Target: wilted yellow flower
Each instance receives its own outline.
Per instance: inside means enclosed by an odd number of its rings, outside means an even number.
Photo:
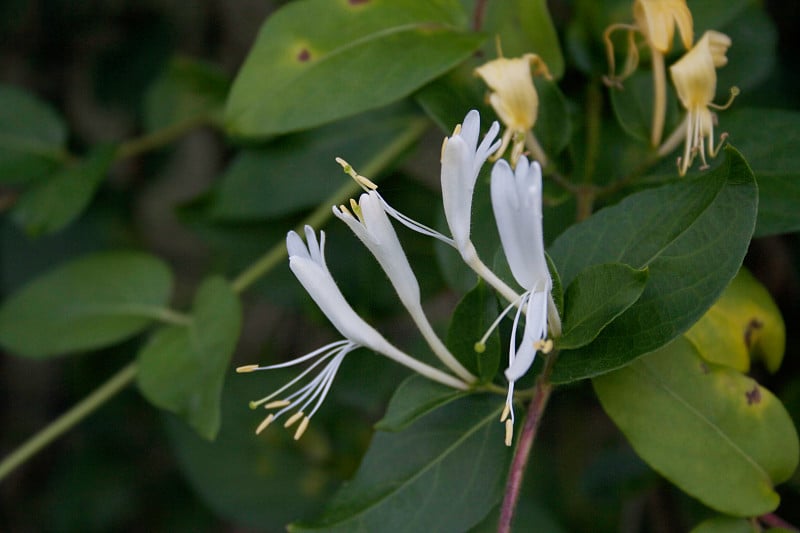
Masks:
[[[684,46],[687,50],[691,48],[693,40],[693,22],[691,13],[685,0],[635,0],[633,9],[636,26],[647,40],[650,46],[663,54],[670,51],[673,43],[675,26],[677,26]]]
[[[500,147],[493,158],[499,157],[505,150],[513,136],[512,162],[516,162],[526,144],[534,152],[533,156],[544,165],[544,154],[531,131],[537,119],[539,103],[538,94],[532,80],[532,72],[551,78],[548,68],[541,58],[535,54],[526,54],[518,58],[508,58],[500,57],[485,64],[475,70],[476,74],[481,77],[491,90],[488,100],[500,119],[506,127]]]
[[[635,33],[642,34],[650,51],[653,75],[654,93],[653,118],[651,137],[651,144],[656,147],[661,141],[666,110],[666,81],[664,57],[672,48],[676,25],[680,34],[681,40],[686,50],[690,49],[693,41],[693,22],[691,13],[684,0],[635,0],[633,6],[634,24],[614,24],[605,29],[604,36],[610,70],[610,74],[604,78],[608,85],[622,88],[621,82],[632,74],[638,66],[639,54],[634,37]],[[618,30],[627,30],[627,51],[625,64],[621,73],[616,75],[615,57],[611,34]]]
[[[724,109],[728,107],[738,92],[737,88],[731,88],[731,99],[722,106],[712,103],[716,92],[717,78],[716,69],[727,64],[726,52],[731,45],[731,40],[727,35],[710,30],[678,61],[670,67],[670,73],[680,101],[687,111],[686,119],[680,127],[685,135],[685,144],[684,155],[678,159],[679,172],[683,176],[693,161],[695,156],[699,154],[703,164],[701,169],[707,168],[706,149],[710,157],[716,157],[720,147],[715,147],[714,136],[715,115],[709,108]]]

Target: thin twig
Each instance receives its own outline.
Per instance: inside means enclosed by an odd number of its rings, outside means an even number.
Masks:
[[[521,490],[523,478],[540,422],[552,391],[552,386],[549,379],[557,355],[554,351],[547,358],[545,366],[536,383],[533,398],[527,411],[526,418],[511,465],[507,481],[505,494],[501,509],[500,520],[498,524],[498,533],[510,533],[514,514]]]

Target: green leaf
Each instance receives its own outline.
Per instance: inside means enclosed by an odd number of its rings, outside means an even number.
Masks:
[[[144,121],[146,131],[153,131],[169,127],[182,122],[194,120],[221,120],[222,112],[227,94],[229,81],[223,72],[213,65],[186,57],[178,56],[171,59],[165,71],[148,89],[144,101]]]
[[[261,136],[305,129],[388,104],[402,98],[453,67],[466,58],[483,43],[483,37],[464,30],[466,18],[456,0],[438,0],[427,2],[408,0],[353,2],[321,0],[302,0],[284,6],[267,20],[234,83],[226,108],[226,123],[232,135]]]
[[[731,140],[747,159],[756,176],[759,190],[758,218],[755,236],[763,236],[800,230],[800,182],[800,153],[797,149],[800,138],[800,113],[784,110],[758,109],[749,108],[720,113],[719,131],[728,132]]]
[[[62,117],[51,107],[27,92],[12,86],[0,85],[0,183],[7,184],[22,183],[45,176],[65,160],[65,150],[67,130]]]
[[[43,182],[35,185],[21,195],[12,212],[12,217],[17,224],[24,228],[28,234],[36,236],[58,232],[75,220],[88,206],[100,184],[104,181],[108,170],[114,160],[116,148],[110,145],[105,145],[96,148],[81,162],[62,170]]]
[[[181,420],[165,413],[166,432],[179,467],[191,487],[213,511],[231,522],[258,531],[283,531],[289,521],[320,511],[325,498],[330,495],[339,476],[336,468],[343,469],[338,462],[345,453],[340,449],[333,451],[330,438],[320,426],[327,409],[319,411],[301,441],[294,441],[290,432],[275,430],[255,435],[256,414],[248,408],[248,402],[278,388],[296,375],[295,369],[279,370],[243,375],[230,372],[224,386],[221,404],[222,425],[216,439],[212,442],[201,437]],[[352,415],[347,421],[347,436],[354,432],[363,438],[365,429],[358,426]],[[344,417],[343,409],[335,409],[336,416]],[[346,457],[353,462],[355,457]]]
[[[746,269],[742,268],[720,298],[694,326],[685,334],[705,360],[716,364],[728,366],[742,372],[749,372],[751,356],[761,359],[768,370],[773,373],[779,368],[785,351],[786,337],[785,325],[779,310],[764,286],[749,273]]]
[[[466,392],[450,388],[416,374],[414,374],[403,381],[392,396],[385,415],[375,426],[377,430],[388,432],[397,432],[403,430],[418,419],[439,408],[467,394]]]
[[[341,172],[341,167],[334,161],[335,157],[343,157],[358,170],[395,142],[406,142],[411,130],[417,131],[427,125],[427,121],[404,107],[377,111],[314,130],[284,137],[263,148],[243,150],[226,169],[212,194],[210,209],[211,215],[218,220],[243,220],[278,217],[317,205],[342,187],[350,178]]]
[[[496,328],[485,342],[484,351],[476,352],[476,344],[484,335],[497,316],[497,303],[492,291],[481,280],[471,291],[465,295],[454,310],[447,334],[446,345],[456,358],[472,373],[478,376],[481,381],[490,381],[496,373],[500,363],[500,344],[499,333]]]
[[[549,254],[545,251],[545,257],[550,275],[551,275],[552,283],[553,287],[550,294],[552,295],[554,304],[560,317],[564,317],[564,294],[562,281],[559,273]]]
[[[488,3],[486,18],[482,30],[491,35],[499,35],[504,57],[516,57],[528,53],[536,53],[544,60],[553,76],[558,80],[564,73],[564,60],[556,31],[545,0],[508,0],[508,1]],[[496,44],[493,40],[484,47],[485,57],[494,58],[496,54]]]
[[[647,267],[638,270],[617,262],[590,266],[582,271],[568,287],[564,297],[566,305],[566,313],[563,319],[563,334],[557,346],[562,349],[575,349],[590,343],[609,324],[638,300],[645,288],[648,277]]]
[[[503,443],[503,426],[499,422],[501,402],[496,395],[471,395],[451,402],[419,419],[400,433],[377,432],[353,480],[342,488],[333,498],[324,514],[313,522],[296,523],[290,526],[290,531],[464,531],[478,522],[494,507],[501,495],[510,453]]]
[[[739,153],[729,145],[726,149],[726,162],[714,171],[673,184],[631,195],[617,205],[601,210],[585,221],[568,229],[554,243],[549,251],[566,286],[587,266],[611,262],[621,262],[638,269],[649,267],[649,278],[643,294],[633,305],[602,331],[591,344],[575,350],[563,350],[554,368],[553,382],[561,383],[601,374],[624,365],[641,355],[658,348],[685,331],[711,306],[738,271],[750,240],[756,216],[757,191],[752,172]]]
[[[745,517],[763,514],[775,510],[780,500],[773,486],[788,479],[797,467],[799,448],[797,434],[790,418],[780,401],[750,378],[728,368],[705,363],[686,339],[681,337],[669,345],[619,370],[594,379],[594,388],[605,410],[644,460],[673,483],[708,506],[726,514]]]
[[[718,70],[717,91],[717,100],[723,102],[729,97],[730,87],[737,86],[744,92],[751,90],[765,81],[773,70],[777,60],[778,37],[774,22],[762,7],[748,1],[746,7],[737,14],[735,18],[723,26],[712,27],[730,37],[733,43],[727,53],[728,63]],[[697,33],[698,38],[703,34]]]
[[[153,319],[161,318],[172,288],[171,273],[165,264],[153,256],[136,252],[109,252],[89,255],[64,264],[35,279],[7,299],[0,308],[0,343],[11,352],[28,357],[46,357],[108,346],[129,337],[147,327]]]
[[[539,98],[539,105],[538,116],[534,128],[534,133],[537,139],[541,144],[547,154],[554,156],[558,155],[569,143],[572,133],[571,120],[566,99],[555,82],[538,76],[533,79]]]
[[[654,94],[653,76],[651,72],[637,71],[623,82],[623,89],[609,88],[611,104],[618,122],[625,132],[632,137],[646,144],[650,144],[653,118]],[[669,86],[667,92],[667,98],[664,131],[665,137],[677,127],[681,118],[675,93]]]
[[[487,88],[474,76],[474,66],[469,62],[464,62],[444,75],[427,84],[414,94],[414,99],[424,111],[437,125],[446,136],[451,135],[456,125],[462,123],[467,113],[473,109],[478,110],[482,118],[482,134],[488,131],[491,122],[488,118],[494,116],[484,97]]]
[[[138,355],[139,369],[137,376],[140,390],[152,404],[179,415],[204,438],[211,440],[215,438],[220,426],[220,401],[225,374],[239,335],[241,324],[241,308],[239,300],[225,279],[212,276],[203,282],[196,294],[190,322],[185,325],[165,326],[156,332]]]
[[[690,533],[757,533],[759,532],[747,519],[735,518],[727,516],[717,516],[712,518],[705,520],[693,528]]]

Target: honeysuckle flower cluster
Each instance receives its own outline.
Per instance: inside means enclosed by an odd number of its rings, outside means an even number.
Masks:
[[[553,347],[552,337],[560,335],[560,320],[551,296],[552,282],[545,258],[542,231],[542,177],[539,163],[520,156],[514,169],[502,158],[495,163],[491,173],[491,197],[501,243],[514,277],[523,290],[520,294],[505,283],[481,261],[470,238],[472,198],[476,181],[486,159],[500,147],[498,122],[493,123],[480,143],[480,116],[474,109],[443,143],[441,178],[444,213],[452,236],[447,236],[417,222],[394,209],[378,192],[375,183],[358,173],[342,159],[337,159],[343,169],[365,189],[359,199],[333,208],[334,215],[346,224],[373,255],[386,274],[401,301],[430,347],[448,371],[432,367],[401,351],[357,315],[338,288],[325,262],[325,234],[307,226],[305,230],[306,243],[296,232],[289,232],[286,242],[291,270],[343,339],[287,362],[266,366],[248,365],[237,368],[240,373],[288,367],[308,363],[307,368],[282,387],[261,399],[250,403],[252,408],[263,407],[271,411],[256,429],[257,434],[285,414],[287,428],[299,422],[293,437],[299,439],[322,404],[346,355],[362,346],[404,365],[425,377],[453,388],[466,390],[478,381],[449,351],[430,325],[421,304],[420,287],[390,219],[394,218],[406,227],[440,240],[455,248],[466,263],[510,303],[487,334],[495,328],[501,319],[515,309],[505,377],[509,384],[501,421],[505,426],[507,445],[511,445],[513,436],[515,383],[528,372],[538,352],[549,353]],[[522,329],[521,340],[517,341],[517,329]],[[477,352],[485,339],[475,344]],[[519,327],[524,315],[524,327]]]
[[[680,142],[684,140],[684,153],[676,160],[680,176],[684,176],[698,155],[702,162],[701,170],[708,167],[707,158],[715,158],[726,135],[722,134],[719,146],[714,141],[714,126],[717,118],[711,109],[725,110],[732,102],[739,90],[735,87],[731,88],[731,97],[725,105],[717,105],[713,103],[717,85],[716,69],[727,64],[726,52],[732,43],[728,35],[715,31],[707,31],[695,44],[692,16],[685,0],[636,0],[633,7],[634,25],[616,24],[609,26],[604,34],[611,74],[605,78],[609,84],[621,87],[621,82],[635,70],[638,63],[638,52],[633,36],[635,32],[643,35],[650,50],[654,84],[654,99],[651,144],[658,149],[659,155],[665,155],[675,149]],[[676,26],[686,53],[669,68],[672,81],[680,101],[686,112],[685,118],[679,126],[659,148],[663,132],[666,107],[666,84],[664,56],[672,50]],[[628,49],[625,67],[620,75],[615,74],[615,62],[611,34],[618,29],[628,29]]]

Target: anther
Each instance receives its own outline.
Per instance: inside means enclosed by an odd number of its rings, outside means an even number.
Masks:
[[[298,440],[304,433],[309,425],[310,419],[309,417],[304,417],[297,429],[294,435],[294,440]]]
[[[513,433],[513,422],[509,419],[505,421],[505,444],[508,448],[512,445]]]
[[[510,404],[506,403],[502,412],[500,420],[502,422],[506,422],[509,417],[510,411]]]
[[[237,373],[245,373],[252,372],[259,369],[259,365],[252,364],[250,365],[246,365],[237,367],[236,370]]]
[[[363,222],[363,219],[360,206],[355,200],[351,198],[350,201],[350,206],[353,212],[357,218]]]
[[[287,420],[284,424],[284,428],[288,428],[305,415],[302,411],[298,411]]]
[[[264,406],[265,409],[273,409],[278,408],[285,407],[291,404],[291,402],[286,400],[277,400],[269,403]]]
[[[255,432],[257,435],[261,433],[274,419],[274,414],[269,414],[261,423],[257,428]]]

